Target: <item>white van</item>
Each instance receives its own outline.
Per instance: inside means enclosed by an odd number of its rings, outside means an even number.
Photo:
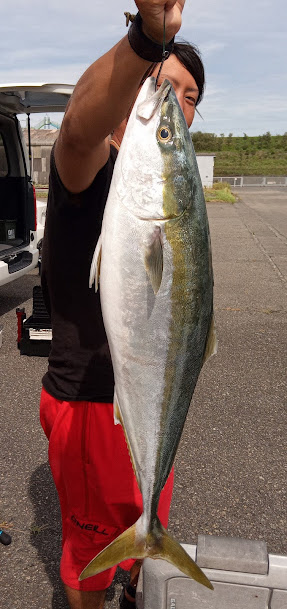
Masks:
[[[42,84],[30,85],[0,85],[0,286],[12,281],[37,266],[39,254],[37,244],[39,237],[37,233],[37,215],[43,215],[43,210],[41,204],[37,204],[31,173],[31,143],[29,135],[29,144],[27,149],[17,115],[26,113],[28,117],[28,131],[30,135],[30,114],[37,112],[64,112],[68,101],[73,91],[73,85]],[[39,226],[40,231],[44,228]]]

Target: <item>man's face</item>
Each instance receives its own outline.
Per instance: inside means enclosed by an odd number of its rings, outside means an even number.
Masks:
[[[174,55],[172,55],[164,62],[158,82],[158,88],[166,78],[169,80],[173,86],[179,103],[184,114],[189,129],[192,124],[195,112],[195,108],[199,93],[197,85],[193,77]],[[130,115],[134,104],[130,108],[128,115],[120,125],[113,131],[120,143],[123,137],[128,119]],[[149,74],[156,78],[160,68],[160,64],[159,63],[151,74]],[[138,94],[141,88],[139,87]]]
[[[199,93],[196,83],[193,77],[174,55],[171,55],[164,63],[158,81],[158,86],[160,86],[165,79],[169,80],[173,86],[179,103],[184,114],[188,127],[190,127],[194,118],[196,101],[197,101]],[[159,71],[160,67],[158,64],[152,74],[152,76],[156,77]]]

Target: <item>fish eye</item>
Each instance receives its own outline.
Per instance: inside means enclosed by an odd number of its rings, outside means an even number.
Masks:
[[[166,125],[163,125],[159,127],[157,134],[158,140],[161,142],[169,142],[172,138],[172,133],[170,128]]]

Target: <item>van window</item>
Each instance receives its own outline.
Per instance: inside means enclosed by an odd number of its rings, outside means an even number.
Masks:
[[[4,145],[4,141],[1,132],[0,134],[0,178],[2,177],[6,177],[8,173],[8,164],[5,147]]]

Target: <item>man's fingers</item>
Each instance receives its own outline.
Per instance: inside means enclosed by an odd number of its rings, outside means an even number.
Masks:
[[[167,12],[171,10],[175,7],[179,9],[181,13],[182,11],[186,0],[135,0],[135,3],[138,9],[141,14],[145,14],[149,13],[150,16],[159,14],[165,11]]]
[[[167,0],[164,7],[166,11],[172,10],[171,9],[175,6],[173,5],[177,4],[177,0]]]
[[[162,39],[163,18],[165,13],[166,21],[166,41],[171,40],[178,32],[181,26],[181,14],[186,0],[134,0],[137,6],[143,20],[143,30],[147,35],[156,40],[161,41]]]

